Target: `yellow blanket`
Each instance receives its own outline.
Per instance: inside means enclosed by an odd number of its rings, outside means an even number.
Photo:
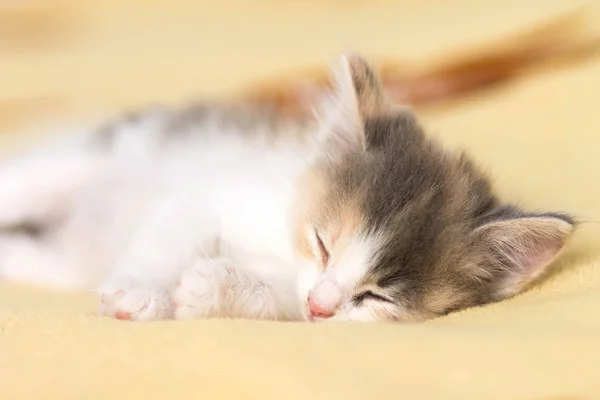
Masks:
[[[401,399],[455,398],[460,399],[547,400],[600,398],[600,226],[594,222],[583,225],[547,280],[512,300],[465,311],[419,325],[301,324],[219,320],[184,322],[128,323],[96,316],[93,294],[61,293],[0,283],[0,399]],[[155,100],[174,101],[198,94],[222,94],[287,67],[327,60],[341,49],[352,47],[374,57],[404,55],[407,60],[424,59],[499,37],[571,5],[573,1],[489,1],[311,2],[226,2],[219,5],[190,0],[142,2],[109,0],[93,2],[48,2],[6,6],[14,9],[0,12],[0,125],[3,148],[24,143],[28,137],[7,134],[49,114],[86,117]],[[573,211],[587,221],[600,221],[600,59],[596,58],[563,68],[541,71],[505,86],[422,115],[428,130],[450,145],[466,148],[491,172],[502,195],[527,207]]]

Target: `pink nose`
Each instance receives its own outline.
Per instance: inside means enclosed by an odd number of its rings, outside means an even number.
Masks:
[[[315,300],[314,295],[308,294],[308,306],[311,316],[322,318],[329,318],[334,315],[334,311],[324,306]]]

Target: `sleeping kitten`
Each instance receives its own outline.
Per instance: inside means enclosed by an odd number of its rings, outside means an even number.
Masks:
[[[574,230],[574,221],[567,214],[526,212],[498,201],[487,180],[463,154],[450,154],[425,136],[412,112],[387,101],[377,77],[365,61],[354,55],[344,57],[335,75],[336,90],[329,99],[315,106],[315,118],[286,117],[265,106],[245,104],[202,104],[181,111],[155,110],[123,119],[89,134],[75,137],[39,153],[9,161],[0,169],[0,226],[5,227],[0,239],[0,274],[8,279],[66,287],[90,287],[100,283],[100,313],[120,319],[139,320],[235,317],[283,320],[418,321],[513,296],[539,276],[564,246]]]

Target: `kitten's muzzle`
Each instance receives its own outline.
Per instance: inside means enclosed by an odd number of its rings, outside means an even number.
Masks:
[[[308,305],[308,310],[311,318],[329,318],[334,316],[341,303],[342,293],[339,287],[335,283],[328,281],[324,281],[319,284],[309,293],[307,301]]]

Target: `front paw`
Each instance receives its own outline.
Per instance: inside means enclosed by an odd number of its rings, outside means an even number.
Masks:
[[[99,288],[100,298],[100,305],[99,310],[100,314],[122,320],[132,320],[143,321],[167,319],[171,317],[173,312],[173,305],[166,289],[146,284],[126,275],[119,275],[110,278]]]
[[[188,319],[213,317],[221,315],[224,310],[223,287],[224,280],[227,274],[230,263],[227,259],[202,259],[196,262],[194,266],[185,270],[182,274],[180,281],[173,294],[174,314],[175,319]]]

